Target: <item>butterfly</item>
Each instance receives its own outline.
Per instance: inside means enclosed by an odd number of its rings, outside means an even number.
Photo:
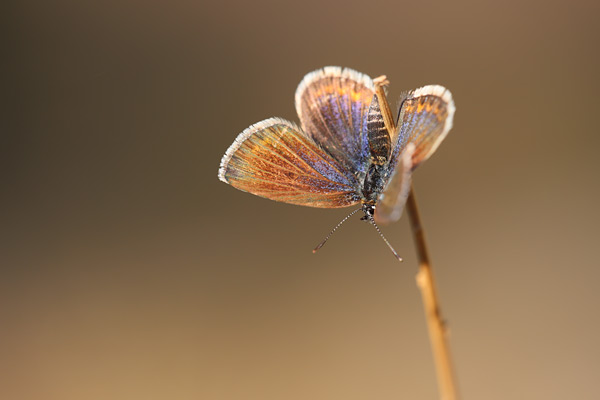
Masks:
[[[327,209],[361,205],[340,222],[314,251],[318,250],[343,222],[359,211],[364,211],[362,219],[373,225],[397,258],[401,259],[379,229],[378,224],[387,224],[400,219],[410,189],[411,175],[415,168],[432,155],[452,127],[455,106],[450,91],[439,85],[428,85],[403,94],[395,121],[390,126],[386,125],[376,86],[388,84],[381,80],[375,81],[366,75],[348,68],[326,67],[306,74],[295,92],[295,104],[301,125],[279,118],[270,118],[254,124],[240,133],[222,157],[218,174],[220,180],[246,192],[280,202]]]

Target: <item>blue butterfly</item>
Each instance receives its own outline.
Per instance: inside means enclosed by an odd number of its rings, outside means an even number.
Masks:
[[[365,213],[362,219],[371,223],[380,233],[377,223],[384,224],[396,221],[400,218],[410,189],[411,175],[415,168],[432,155],[451,129],[455,108],[451,93],[440,85],[429,85],[403,94],[396,120],[391,127],[386,125],[375,86],[388,83],[378,79],[376,83],[368,76],[348,68],[326,67],[307,74],[298,86],[295,96],[295,103],[301,126],[280,118],[270,118],[250,126],[239,135],[223,156],[218,174],[220,180],[246,192],[281,202],[314,207],[331,208],[347,207],[358,204],[362,205],[341,221],[315,250],[319,249],[337,228],[352,215],[361,210]],[[386,239],[381,235],[398,259],[401,259]]]

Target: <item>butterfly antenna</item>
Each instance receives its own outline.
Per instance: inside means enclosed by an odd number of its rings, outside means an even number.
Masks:
[[[313,253],[316,253],[326,242],[341,225],[348,219],[356,213],[362,209],[360,208],[355,210],[338,223],[338,224],[325,238],[322,242],[320,242],[318,246],[317,246],[313,249]]]
[[[401,262],[404,260],[398,255],[398,254],[389,242],[385,237],[371,215],[369,215],[369,219],[371,223],[375,228],[380,235],[381,237],[393,253],[396,258]]]

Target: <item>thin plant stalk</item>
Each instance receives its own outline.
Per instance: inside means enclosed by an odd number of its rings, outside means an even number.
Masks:
[[[419,262],[419,270],[416,276],[417,286],[421,292],[433,355],[435,364],[440,395],[440,400],[457,400],[458,398],[455,376],[451,360],[446,327],[440,311],[440,302],[427,248],[423,229],[412,185],[407,201],[406,209],[410,222]],[[396,133],[397,127],[393,119],[388,101],[383,87],[389,84],[385,76],[381,76],[374,79],[375,91],[379,101],[385,123],[391,136]]]
[[[406,204],[406,210],[409,217],[411,227],[419,261],[419,270],[416,276],[417,285],[421,292],[429,333],[430,341],[434,358],[441,400],[454,400],[458,398],[455,376],[451,359],[446,327],[440,311],[440,303],[434,276],[429,257],[425,240],[424,233],[412,185]]]

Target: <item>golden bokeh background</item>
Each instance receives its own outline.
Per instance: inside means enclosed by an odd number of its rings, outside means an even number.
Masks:
[[[0,398],[10,400],[190,399],[223,400],[246,399],[436,399],[436,381],[419,294],[415,284],[416,260],[406,219],[383,230],[406,260],[399,265],[372,228],[354,218],[346,224],[316,256],[310,251],[348,211],[301,208],[265,200],[233,189],[217,180],[219,159],[238,133],[254,122],[274,115],[296,121],[293,94],[303,75],[325,65],[348,66],[373,76],[388,74],[391,99],[402,91],[435,82],[451,89],[457,106],[454,128],[436,154],[415,173],[415,185],[436,272],[463,399],[600,399],[600,266],[598,255],[600,57],[597,1],[459,1],[455,2],[267,1],[238,2],[110,0],[101,2],[61,1],[5,4],[5,103],[2,133],[2,238],[0,246]]]

